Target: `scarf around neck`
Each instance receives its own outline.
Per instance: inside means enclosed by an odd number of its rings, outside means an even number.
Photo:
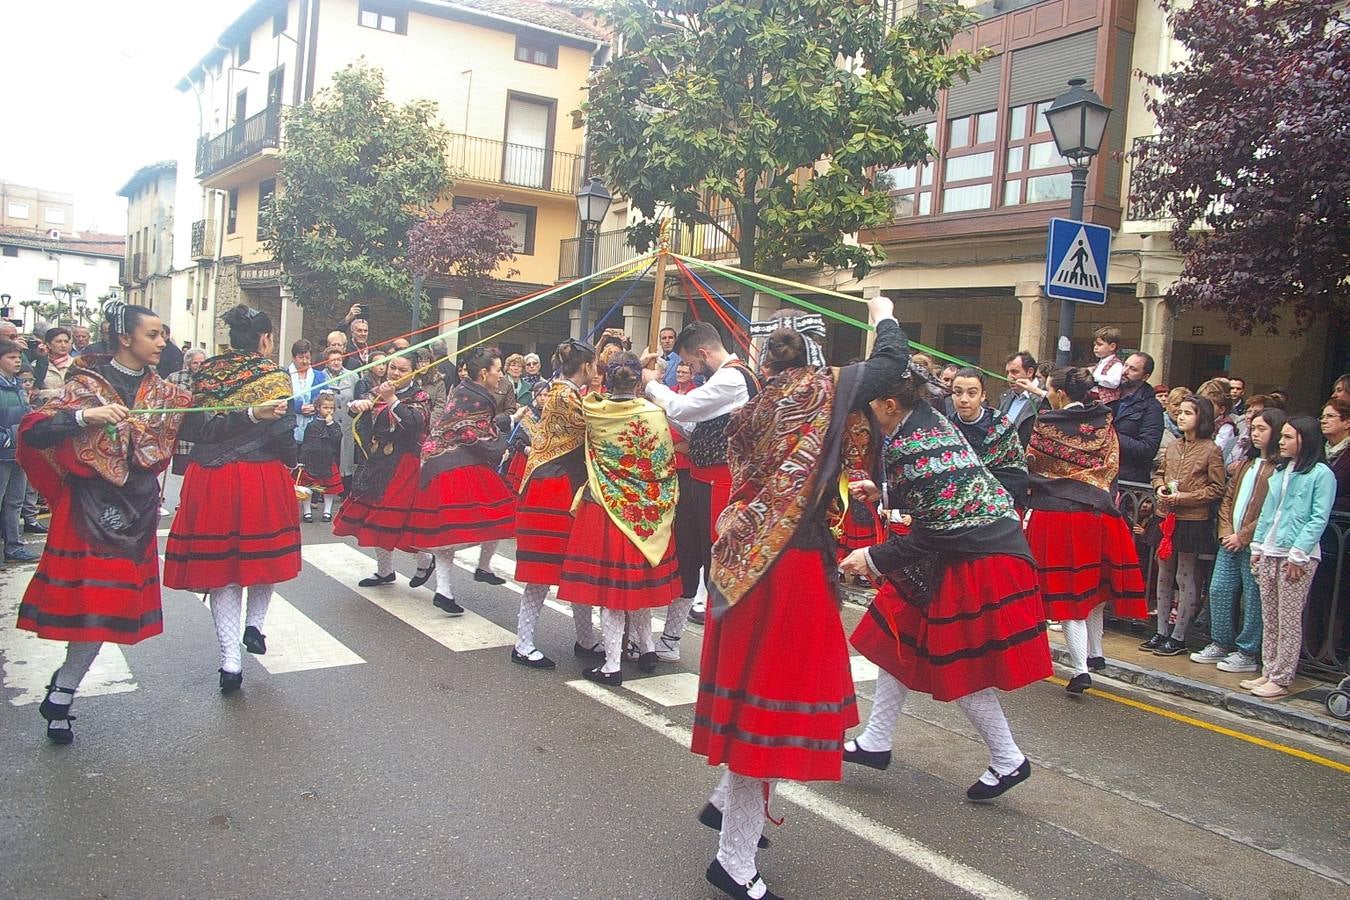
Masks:
[[[586,425],[582,409],[582,401],[577,387],[565,378],[559,378],[551,383],[539,405],[540,411],[537,417],[528,413],[520,423],[530,438],[532,448],[522,479],[523,486],[538,467],[558,459],[582,447],[584,442]]]

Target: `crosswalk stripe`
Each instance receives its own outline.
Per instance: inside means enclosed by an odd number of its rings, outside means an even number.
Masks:
[[[358,549],[344,543],[304,545],[301,552],[305,562],[344,584],[349,589],[452,651],[461,652],[515,645],[515,635],[469,610],[461,617],[449,617],[431,605],[430,598],[425,591],[415,591],[402,581],[376,588],[362,588],[356,582],[372,573],[372,560]]]
[[[54,671],[63,663],[65,656],[65,642],[41,639],[34,633],[17,629],[14,624],[17,617],[19,603],[33,575],[34,569],[26,569],[4,585],[4,622],[0,626],[0,655],[3,659],[3,685],[6,690],[17,692],[9,696],[9,702],[16,706],[41,702],[45,695],[45,687]],[[80,696],[102,695],[130,692],[139,689],[120,646],[106,642],[80,687]]]
[[[272,675],[328,668],[364,664],[365,660],[279,595],[274,594],[266,617],[267,653],[253,658]]]
[[[686,705],[696,702],[698,690],[698,674],[689,672],[680,672],[667,675],[624,680],[624,688],[645,698],[666,707]]]

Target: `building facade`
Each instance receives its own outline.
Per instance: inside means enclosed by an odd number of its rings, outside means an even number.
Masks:
[[[305,323],[302,311],[284,294],[281,269],[266,250],[260,210],[277,190],[284,107],[306,102],[340,70],[359,59],[384,71],[387,96],[397,104],[423,98],[436,102],[442,123],[451,134],[448,162],[456,182],[444,205],[494,198],[515,227],[518,276],[489,287],[481,297],[464,297],[433,280],[428,286],[434,314],[448,315],[554,283],[564,242],[578,233],[575,197],[583,172],[584,133],[573,126],[569,112],[581,104],[590,67],[601,59],[605,46],[600,33],[563,8],[531,0],[457,0],[453,2],[397,2],[386,0],[258,0],[235,22],[177,85],[198,107],[202,128],[192,165],[200,190],[200,213],[191,227],[189,251],[193,267],[194,337],[221,342],[217,316],[241,300],[268,313],[278,325],[278,346],[284,349],[301,334],[320,339],[332,323]],[[390,301],[372,303],[372,334],[381,337],[408,331],[410,317],[406,304]]]
[[[172,324],[171,317],[174,311],[173,279],[174,271],[174,214],[177,189],[177,163],[170,160],[150,164],[138,170],[117,193],[127,200],[127,237],[123,271],[124,299],[129,303],[144,306],[155,311],[163,321]]]
[[[30,331],[58,322],[70,324],[89,320],[95,314],[98,298],[120,292],[125,239],[122,235],[62,232],[58,230],[0,226],[0,305],[10,309],[9,317],[22,322],[21,330]]]
[[[68,231],[75,229],[73,194],[55,192],[0,180],[0,227]]]

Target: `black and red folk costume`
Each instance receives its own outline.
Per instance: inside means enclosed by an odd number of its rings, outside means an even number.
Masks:
[[[845,468],[849,481],[873,480],[873,473],[877,470],[880,441],[877,425],[870,411],[864,408],[852,412],[846,425]],[[846,515],[842,517],[837,555],[841,559],[854,550],[872,546],[885,541],[887,532],[878,510],[878,504],[850,497]]]
[[[975,452],[980,461],[1007,491],[1018,509],[1025,508],[1028,485],[1026,454],[1017,431],[1007,416],[986,406],[974,422],[966,422],[955,409],[950,419]]]
[[[344,437],[344,427],[337,421],[330,423],[315,417],[306,427],[299,451],[300,470],[296,481],[300,486],[317,489],[328,495],[340,494],[343,490],[343,483],[339,465]]]
[[[1076,403],[1057,410],[1042,410],[1035,423],[1027,453],[1030,480],[1029,517],[1025,533],[1036,563],[1047,617],[1064,623],[1065,635],[1075,673],[1075,693],[1090,685],[1089,662],[1104,664],[1101,642],[1105,604],[1110,603],[1116,616],[1139,619],[1147,617],[1146,586],[1141,573],[1133,534],[1114,501],[1120,454],[1110,409],[1095,402],[1086,406]]]

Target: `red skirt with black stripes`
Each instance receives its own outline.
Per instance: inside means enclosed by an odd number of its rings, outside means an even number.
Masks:
[[[400,548],[411,551],[482,543],[510,538],[515,534],[516,498],[498,472],[487,465],[469,465],[443,471],[415,493]]]
[[[528,459],[527,455],[521,448],[512,452],[506,468],[505,481],[513,494],[519,495]]]
[[[585,499],[579,507],[566,551],[558,588],[558,599],[567,601],[626,611],[665,606],[682,594],[675,539],[672,535],[663,560],[653,567],[634,544],[616,525],[600,505],[591,499]]]
[[[232,462],[215,468],[191,463],[185,475],[177,511],[165,547],[164,584],[171,588],[203,592],[230,585],[278,584],[296,578],[301,568],[299,513],[290,472],[279,460],[260,462]]]
[[[841,560],[852,551],[877,545],[886,542],[886,530],[875,505],[851,499],[843,520],[838,549],[838,555]]]
[[[404,538],[412,508],[420,483],[421,459],[416,453],[405,453],[398,461],[393,474],[383,492],[377,498],[349,496],[332,525],[335,536],[354,536],[360,546],[391,550],[405,546]]]
[[[163,632],[157,539],[153,535],[141,560],[95,553],[73,525],[69,492],[64,490],[56,495],[45,549],[20,604],[17,626],[50,640],[133,644]]]
[[[1026,532],[1027,541],[1038,564],[1037,570],[1046,617],[1060,621],[1084,620],[1099,605],[1110,601],[1115,616],[1144,620],[1147,616],[1146,588],[1130,527],[1122,517],[1094,511],[1060,511],[1032,510]]]
[[[577,487],[569,476],[562,474],[546,478],[534,473],[527,483],[517,508],[516,523],[516,561],[515,580],[523,584],[559,585],[561,579],[563,563],[573,526],[572,506]]]
[[[326,494],[338,495],[342,493],[344,489],[343,480],[338,467],[335,463],[328,472],[318,471],[307,468],[299,468],[296,484],[303,487],[315,488]]]
[[[846,642],[833,583],[834,570],[820,550],[787,549],[759,582],[735,606],[709,616],[705,627],[691,751],[706,757],[710,765],[727,765],[731,771],[751,778],[837,781],[841,778],[844,732],[859,722]]]
[[[887,579],[850,638],[852,645],[863,655],[912,690],[930,694],[939,701],[950,701],[992,686],[1008,692],[1051,676],[1052,668],[1042,604],[1034,567],[1023,558],[1002,554],[956,561],[942,568],[932,596],[926,605],[903,595]]]

